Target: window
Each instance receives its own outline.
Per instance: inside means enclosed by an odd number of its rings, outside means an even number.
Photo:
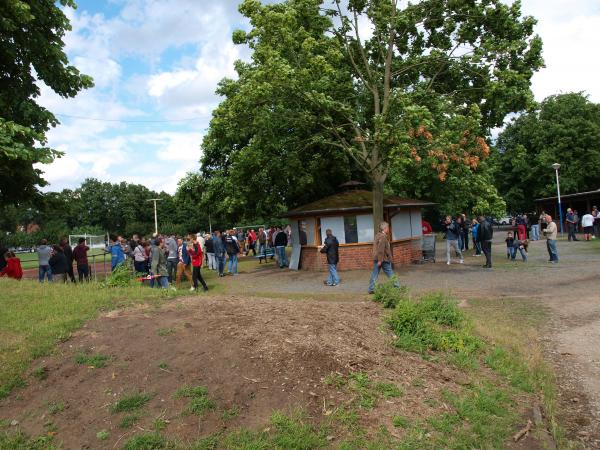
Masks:
[[[299,241],[300,245],[314,245],[314,233],[315,219],[311,218],[307,219],[299,220],[298,223]]]
[[[326,237],[326,230],[331,228],[333,235],[337,237],[339,243],[344,245],[345,241],[344,218],[342,217],[323,217],[320,219],[321,223],[321,242],[324,242]]]
[[[412,234],[411,225],[411,219],[409,210],[403,209],[395,214],[392,218],[391,222],[393,238],[395,240],[410,238]]]
[[[349,244],[350,243],[358,243],[358,239],[357,216],[344,216],[344,225],[345,243]]]
[[[357,216],[358,238],[358,242],[363,243],[369,242],[373,242],[374,238],[373,219],[372,213],[367,215],[361,215]]]

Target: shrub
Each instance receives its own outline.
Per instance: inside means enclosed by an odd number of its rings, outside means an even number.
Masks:
[[[104,282],[104,285],[108,287],[126,287],[131,285],[134,280],[134,275],[133,273],[126,264],[121,264],[115,268],[115,270],[111,272]]]
[[[472,334],[470,323],[458,307],[457,302],[440,293],[425,295],[418,299],[404,299],[398,302],[394,310],[386,320],[396,336],[395,345],[405,350],[422,353],[428,350],[456,352],[460,353],[471,354],[481,347],[482,343],[480,339]]]
[[[373,300],[382,304],[384,308],[395,308],[398,303],[409,298],[409,291],[406,285],[398,288],[393,285],[397,281],[393,279],[379,285],[375,289]]]

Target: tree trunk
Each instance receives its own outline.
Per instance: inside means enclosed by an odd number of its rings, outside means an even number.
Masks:
[[[384,218],[383,214],[384,192],[384,185],[386,174],[380,172],[373,175],[373,202],[372,206],[373,210],[373,220],[374,232],[376,235],[379,231],[379,227]]]

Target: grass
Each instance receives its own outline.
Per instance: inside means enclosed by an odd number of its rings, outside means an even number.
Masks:
[[[174,328],[162,328],[164,329],[160,329],[157,331],[157,335],[163,337],[171,335],[175,333],[176,332]]]
[[[185,411],[186,413],[201,416],[207,411],[210,410],[215,409],[216,405],[214,401],[209,398],[207,388],[203,386],[190,386],[186,385],[178,389],[174,394],[174,398],[185,398],[189,399],[189,403]]]
[[[75,361],[77,364],[84,365],[95,368],[104,368],[110,359],[110,357],[106,355],[100,354],[88,355],[84,353],[78,353],[75,357]]]
[[[233,405],[232,407],[223,411],[221,416],[223,421],[227,421],[232,419],[238,416],[240,412],[240,407],[237,405]]]
[[[54,415],[64,411],[65,410],[65,406],[64,402],[60,401],[61,402],[53,402],[48,404],[48,410],[49,414]]]
[[[0,302],[2,309],[0,316],[0,398],[4,398],[16,387],[20,387],[26,384],[25,373],[34,359],[50,354],[59,342],[67,340],[73,331],[79,328],[87,321],[97,316],[100,312],[147,302],[160,303],[178,293],[135,286],[112,288],[103,288],[97,283],[77,284],[42,284],[32,280],[16,281],[0,277]],[[35,369],[32,373],[33,377],[40,379],[43,374]]]
[[[107,430],[102,430],[96,433],[97,440],[103,441],[107,440],[110,434],[109,433]]]
[[[134,411],[140,409],[146,405],[151,399],[151,395],[146,393],[136,393],[132,394],[126,395],[120,399],[110,407],[111,413],[127,412]]]
[[[32,370],[31,375],[35,378],[40,381],[47,379],[48,373],[48,368],[45,366],[41,366]]]
[[[38,260],[38,253],[21,253],[16,256],[21,260],[21,264],[23,269],[33,269],[39,267]],[[88,252],[88,257],[90,257],[90,264],[91,264],[93,259],[100,263],[103,261],[102,255],[107,255],[106,260],[108,265],[110,265],[110,255],[106,254],[103,249],[96,248],[92,249]],[[100,256],[100,258],[91,258],[93,256]]]
[[[127,429],[132,428],[135,423],[139,420],[141,416],[137,413],[132,413],[134,414],[128,414],[122,417],[121,422],[120,420],[119,426],[120,428]]]

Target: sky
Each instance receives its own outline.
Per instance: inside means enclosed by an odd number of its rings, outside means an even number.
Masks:
[[[103,181],[137,183],[154,190],[174,193],[178,182],[187,172],[199,170],[200,145],[208,127],[212,111],[220,101],[214,90],[223,77],[235,77],[233,65],[237,59],[249,60],[249,49],[232,44],[231,35],[236,28],[248,29],[249,23],[237,12],[238,0],[78,0],[78,9],[64,8],[73,28],[65,37],[65,49],[71,63],[95,79],[95,87],[80,93],[74,99],[62,99],[44,85],[39,102],[57,116],[62,124],[48,132],[49,145],[66,154],[50,165],[40,165],[49,184],[44,190],[54,191],[77,187],[85,178],[94,177]],[[537,33],[543,38],[546,67],[534,76],[531,86],[537,100],[562,92],[583,91],[595,102],[600,102],[600,60],[597,56],[600,39],[600,2],[596,0],[522,0],[523,13],[538,18]]]

